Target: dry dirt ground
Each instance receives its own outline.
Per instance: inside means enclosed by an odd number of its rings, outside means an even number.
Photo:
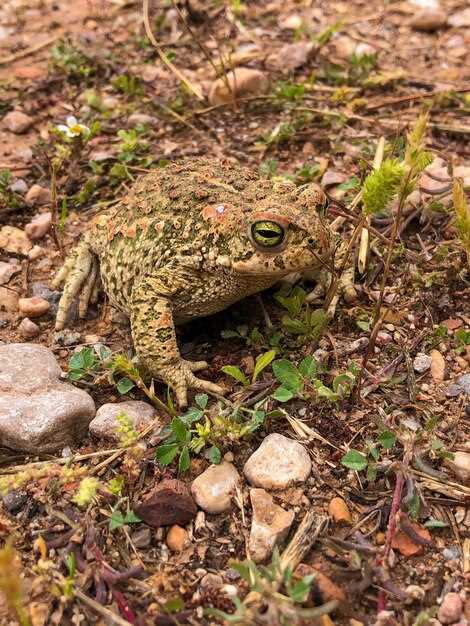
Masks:
[[[222,454],[232,455],[237,470],[270,431],[302,440],[315,467],[309,482],[276,494],[276,502],[296,512],[290,538],[308,511],[330,520],[301,562],[321,573],[301,607],[312,607],[337,598],[339,606],[329,615],[304,624],[450,624],[438,608],[449,592],[460,594],[463,604],[453,623],[470,624],[470,598],[464,596],[470,573],[469,389],[450,398],[449,385],[470,369],[470,322],[468,266],[457,236],[449,191],[450,174],[457,173],[470,187],[470,63],[470,14],[465,2],[294,2],[205,2],[174,5],[170,0],[150,3],[150,26],[166,54],[200,95],[193,94],[161,60],[144,32],[141,3],[132,1],[3,0],[0,10],[0,171],[5,171],[0,182],[0,224],[23,228],[35,214],[53,211],[57,227],[38,242],[33,256],[0,250],[1,261],[17,258],[21,268],[1,289],[0,334],[3,343],[26,341],[18,329],[21,318],[11,298],[31,296],[34,283],[49,283],[67,251],[78,239],[91,217],[121,196],[139,173],[183,156],[226,157],[261,170],[265,176],[289,175],[298,183],[321,181],[331,196],[330,219],[343,215],[342,236],[350,238],[361,209],[350,205],[371,165],[379,140],[402,157],[405,135],[424,107],[428,110],[427,147],[437,159],[420,182],[400,221],[382,308],[383,326],[367,362],[360,397],[352,395],[335,402],[314,394],[286,403],[251,436],[217,441]],[[0,473],[9,478],[23,471],[20,505],[0,513],[0,540],[12,536],[16,554],[7,565],[21,577],[2,577],[2,588],[27,606],[23,624],[222,624],[202,612],[210,606],[234,613],[230,592],[245,598],[249,588],[232,567],[231,559],[244,561],[251,520],[249,489],[245,481],[228,513],[199,516],[186,526],[189,541],[185,548],[172,552],[166,545],[167,527],[144,532],[145,523],[132,521],[109,528],[110,511],[139,502],[162,478],[179,478],[188,483],[210,465],[205,455],[194,455],[189,471],[179,474],[176,462],[164,467],[155,458],[156,440],[115,458],[107,445],[89,436],[71,451],[79,456],[100,451],[100,456],[72,461],[68,480],[58,457],[33,457],[3,449],[0,454]],[[363,272],[356,270],[356,301],[339,304],[337,314],[320,341],[292,334],[281,322],[285,312],[270,292],[212,318],[183,328],[180,340],[185,356],[210,362],[206,377],[229,388],[228,399],[251,407],[257,394],[268,395],[276,385],[270,366],[245,391],[220,368],[234,364],[250,374],[255,358],[279,339],[283,358],[295,362],[312,353],[323,362],[322,382],[327,386],[354,361],[360,368],[368,342],[393,224],[393,212],[372,218],[370,251]],[[129,334],[101,301],[84,321],[76,321],[60,345],[50,314],[36,320],[40,335],[30,340],[52,349],[65,372],[75,350],[100,342],[117,353],[132,349]],[[209,97],[214,79],[233,65],[262,71],[235,103]],[[104,490],[82,509],[72,501],[82,477],[94,474],[104,484],[123,475],[121,500]],[[95,133],[85,145],[66,141],[55,128],[72,114]],[[91,393],[97,405],[120,399],[116,388],[100,376],[76,382]],[[13,111],[22,111],[32,120],[25,132],[13,133],[1,119]],[[327,515],[333,496],[342,497],[352,518],[341,525]],[[369,471],[347,467],[343,455],[353,448],[369,462]],[[0,600],[0,624],[18,623],[6,603]],[[417,353],[429,355],[431,367],[419,373],[414,366]],[[44,203],[26,198],[34,183],[43,187]],[[452,454],[462,452],[466,466],[452,470]],[[135,387],[128,398],[146,399]],[[281,404],[268,399],[267,411]],[[71,573],[71,553],[79,566]],[[272,614],[264,623],[277,624]]]

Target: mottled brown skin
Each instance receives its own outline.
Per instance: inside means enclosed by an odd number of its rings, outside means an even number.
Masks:
[[[56,328],[63,329],[72,300],[79,295],[79,314],[85,316],[89,300],[96,299],[100,274],[104,289],[112,303],[130,317],[133,340],[139,358],[153,376],[169,384],[175,391],[179,405],[186,405],[188,387],[221,393],[219,386],[195,377],[193,373],[207,366],[205,362],[190,362],[182,359],[178,349],[174,325],[198,317],[210,315],[249,295],[266,289],[288,274],[321,267],[331,258],[334,241],[318,213],[326,199],[318,186],[311,184],[298,187],[288,182],[275,182],[260,178],[258,174],[238,165],[204,159],[187,159],[150,173],[137,181],[128,195],[112,210],[96,218],[55,279],[55,285],[66,282],[57,315]],[[272,248],[254,242],[253,224],[267,221],[285,233],[282,242]]]

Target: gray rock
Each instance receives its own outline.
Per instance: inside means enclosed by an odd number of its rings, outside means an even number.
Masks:
[[[193,497],[200,508],[209,513],[215,514],[228,510],[231,506],[231,499],[240,481],[240,477],[235,467],[230,463],[224,461],[218,465],[212,465],[194,480],[191,487],[191,492]]]
[[[470,373],[466,373],[458,377],[447,389],[445,393],[447,397],[456,397],[463,393],[468,396],[470,396]]]
[[[420,374],[426,372],[430,368],[432,359],[431,357],[423,353],[418,353],[413,361],[413,367],[416,372]]]
[[[88,393],[60,380],[61,370],[52,352],[44,346],[29,344],[7,344],[0,346],[0,445],[16,450],[35,454],[56,452],[66,446],[72,445],[85,434],[89,423],[95,414],[94,401]]]
[[[16,134],[20,134],[26,132],[31,126],[35,121],[30,117],[21,111],[13,110],[6,114],[3,118],[2,122],[5,127],[11,132]]]
[[[26,234],[30,240],[34,240],[41,239],[50,230],[52,223],[52,212],[46,212],[39,214],[35,215],[29,223],[25,225],[25,230]]]
[[[54,332],[53,339],[54,337],[54,342],[60,345],[68,347],[79,343],[81,339],[81,334],[77,331],[71,331],[68,329],[62,329],[64,330]]]
[[[158,120],[154,117],[150,115],[141,113],[134,113],[129,116],[128,121],[128,126],[132,127],[138,125],[137,124],[155,126]]]
[[[25,196],[25,200],[28,205],[34,206],[38,206],[50,204],[52,200],[52,194],[50,189],[41,186],[37,184],[33,184],[26,194]]]
[[[250,558],[257,563],[265,561],[270,557],[275,546],[280,544],[284,540],[288,533],[295,516],[293,511],[287,511],[278,505],[274,503],[272,496],[263,489],[250,489],[250,497],[253,509],[253,515],[249,541]]]
[[[244,467],[244,473],[251,485],[267,489],[283,489],[295,484],[304,482],[311,473],[311,460],[305,448],[298,442],[276,433],[267,436],[259,447],[248,459]]]
[[[28,189],[26,181],[23,179],[19,178],[14,181],[14,182],[10,184],[10,190],[15,193],[22,195],[24,195]]]
[[[39,326],[26,316],[21,322],[18,327],[18,331],[23,338],[28,339],[33,338],[39,335],[41,331]]]
[[[12,276],[17,273],[21,270],[21,266],[16,263],[9,263],[0,261],[0,285],[8,283]]]
[[[449,561],[452,560],[456,560],[460,558],[460,550],[459,546],[455,545],[454,545],[449,548],[445,548],[442,550],[442,554],[445,560]]]
[[[95,437],[116,441],[120,441],[120,437],[117,431],[120,425],[116,418],[120,414],[124,412],[129,418],[134,428],[138,431],[140,431],[150,424],[155,419],[156,411],[150,404],[142,401],[126,401],[115,403],[107,403],[103,405],[97,410],[95,418],[91,422],[89,426],[90,431]]]
[[[143,527],[132,533],[131,538],[132,542],[136,548],[146,548],[150,545],[152,536],[151,528],[147,527]]]
[[[437,616],[441,624],[451,624],[457,622],[461,616],[463,611],[463,603],[458,593],[450,592],[444,596]]]
[[[3,505],[8,512],[13,515],[16,514],[23,509],[26,504],[28,500],[28,496],[27,492],[20,490],[11,491],[2,498]]]

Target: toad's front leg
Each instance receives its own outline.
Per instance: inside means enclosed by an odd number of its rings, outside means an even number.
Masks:
[[[183,408],[187,406],[187,391],[192,388],[214,393],[223,394],[224,389],[213,383],[197,378],[193,373],[208,367],[205,361],[192,362],[182,359],[178,348],[174,324],[172,308],[172,298],[181,288],[173,271],[161,270],[154,276],[143,278],[133,290],[130,315],[131,326],[134,344],[139,359],[151,376],[168,384],[175,392],[178,404]]]

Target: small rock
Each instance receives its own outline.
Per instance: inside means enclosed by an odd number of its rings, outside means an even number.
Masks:
[[[48,301],[44,299],[39,297],[34,296],[27,298],[19,298],[19,310],[22,315],[26,317],[30,317],[34,318],[39,317],[43,315],[49,311],[50,305]]]
[[[323,175],[321,181],[321,185],[324,187],[340,184],[346,180],[346,176],[340,172],[333,170],[327,169]]]
[[[81,339],[81,334],[77,331],[71,331],[67,329],[63,329],[63,330],[55,332],[53,336],[54,342],[60,345],[67,347],[78,344]]]
[[[393,337],[388,333],[384,331],[379,331],[377,335],[376,342],[377,345],[381,347],[387,345],[393,341]]]
[[[45,249],[38,245],[34,245],[30,251],[28,253],[28,258],[33,261],[38,259],[45,254]]]
[[[314,43],[302,41],[296,43],[286,44],[280,49],[275,58],[275,65],[285,72],[290,72],[305,65],[309,60],[313,50],[314,50]]]
[[[2,499],[3,505],[10,514],[14,515],[23,509],[29,499],[28,492],[17,489],[9,492]]]
[[[430,355],[431,359],[431,363],[430,367],[431,371],[431,376],[435,382],[442,382],[445,377],[445,360],[441,353],[437,349],[432,349]]]
[[[234,466],[230,463],[224,461],[218,465],[212,465],[196,478],[193,482],[191,488],[191,492],[195,500],[200,508],[209,513],[220,513],[231,508],[231,498],[234,493],[236,488],[240,481],[240,477]]]
[[[24,195],[28,189],[27,184],[23,179],[19,178],[14,181],[14,182],[10,184],[10,190],[15,193],[22,195]]]
[[[280,544],[284,540],[288,533],[295,516],[294,511],[287,511],[278,505],[274,503],[272,496],[263,489],[250,489],[250,497],[253,509],[253,515],[249,541],[250,558],[257,563],[265,561],[270,557],[275,546]]]
[[[0,287],[0,311],[5,311],[11,313],[17,312],[18,307],[18,296],[17,292],[12,289],[5,287]]]
[[[50,189],[40,186],[42,185],[34,184],[28,191],[25,197],[25,200],[28,205],[35,206],[39,206],[43,205],[50,204],[52,200],[52,195]]]
[[[311,460],[305,448],[298,442],[276,433],[267,436],[259,447],[248,459],[244,467],[244,473],[251,485],[267,489],[284,489],[292,485],[304,482],[311,473]]]
[[[209,100],[212,105],[224,104],[232,101],[234,97],[238,98],[266,93],[269,86],[269,81],[266,75],[259,70],[244,67],[240,67],[227,73],[226,77],[222,77],[213,82],[209,94]]]
[[[467,373],[460,376],[447,388],[446,393],[446,397],[456,397],[463,393],[464,394],[470,397],[470,373]]]
[[[19,451],[40,454],[56,452],[67,446],[72,445],[84,435],[95,412],[94,401],[88,393],[60,380],[61,370],[52,352],[44,346],[28,343],[0,345],[0,445]]]
[[[346,350],[346,354],[351,354],[358,351],[362,350],[368,345],[369,341],[370,340],[366,337],[360,337],[352,342],[348,347]]]
[[[144,125],[155,126],[157,123],[157,119],[151,115],[140,113],[134,113],[129,116],[128,121],[128,126],[133,127],[137,125]]]
[[[470,453],[458,451],[453,454],[453,459],[447,458],[445,459],[445,463],[457,477],[461,481],[465,484],[470,484]]]
[[[295,30],[299,29],[302,25],[303,21],[301,16],[297,14],[292,14],[279,21],[279,25],[281,29],[288,30]]]
[[[31,320],[26,316],[21,322],[18,327],[18,331],[23,338],[27,339],[34,338],[39,335],[41,331],[38,325]]]
[[[179,480],[175,479],[168,479],[162,481],[143,502],[133,508],[137,516],[150,526],[157,528],[161,526],[174,525],[174,524],[183,525],[187,523],[196,516],[197,511],[197,507],[192,497],[186,484]]]
[[[12,276],[20,271],[21,269],[20,265],[15,263],[9,263],[0,261],[0,285],[8,283]]]
[[[223,580],[221,576],[212,573],[208,573],[204,575],[199,584],[201,589],[210,589],[208,588],[216,589],[220,588],[223,584]]]
[[[34,240],[41,239],[49,230],[51,226],[52,222],[52,212],[45,212],[47,213],[42,213],[35,216],[33,218],[25,227],[25,231],[27,235],[30,240]]]
[[[6,114],[3,118],[3,125],[11,132],[16,134],[20,134],[25,132],[31,127],[34,122],[34,120],[30,117],[21,111],[13,110]]]
[[[26,147],[18,150],[16,154],[18,159],[22,161],[24,163],[29,163],[33,158],[33,152],[31,148],[30,147]]]
[[[166,537],[166,543],[169,549],[174,552],[181,552],[188,546],[190,542],[188,532],[182,527],[177,525],[173,525],[169,530]]]
[[[412,556],[422,553],[424,548],[423,544],[414,542],[412,538],[406,533],[400,530],[395,533],[391,544],[393,549],[397,550],[404,556]],[[425,544],[431,544],[432,539],[429,531],[425,528],[414,522],[410,522],[410,525],[417,536],[421,537],[421,538]]]
[[[24,231],[18,228],[11,226],[3,226],[0,230],[0,247],[6,252],[17,254],[18,253],[26,256],[32,246],[32,245]]]
[[[461,552],[459,546],[454,545],[448,548],[444,548],[442,551],[443,556],[446,561],[456,560],[460,558]]]
[[[150,528],[144,526],[133,533],[132,532],[131,538],[132,542],[136,548],[148,548],[151,542],[152,532]]]
[[[431,357],[423,353],[418,353],[413,361],[413,368],[417,373],[421,374],[428,370],[431,366],[432,361]]]
[[[445,595],[443,599],[437,615],[439,621],[443,624],[451,624],[459,620],[463,611],[463,603],[458,593],[450,592]]]
[[[468,7],[451,15],[448,20],[449,25],[453,27],[470,27],[470,7]]]
[[[106,439],[118,442],[121,440],[119,432],[120,424],[116,418],[120,414],[125,413],[130,420],[134,429],[140,431],[152,423],[155,417],[156,413],[155,409],[148,403],[141,401],[123,401],[125,402],[107,403],[103,405],[97,410],[95,418],[90,422],[89,429],[92,434],[99,438]]]
[[[463,324],[462,320],[457,318],[451,318],[441,321],[441,325],[446,327],[449,330],[456,330],[462,326]]]
[[[352,525],[352,519],[351,514],[345,501],[340,497],[334,497],[330,502],[328,506],[328,513],[331,518],[338,524]]]
[[[410,26],[416,30],[426,32],[434,32],[446,26],[447,24],[447,16],[445,12],[439,9],[424,9],[424,10],[417,12],[410,21]]]

